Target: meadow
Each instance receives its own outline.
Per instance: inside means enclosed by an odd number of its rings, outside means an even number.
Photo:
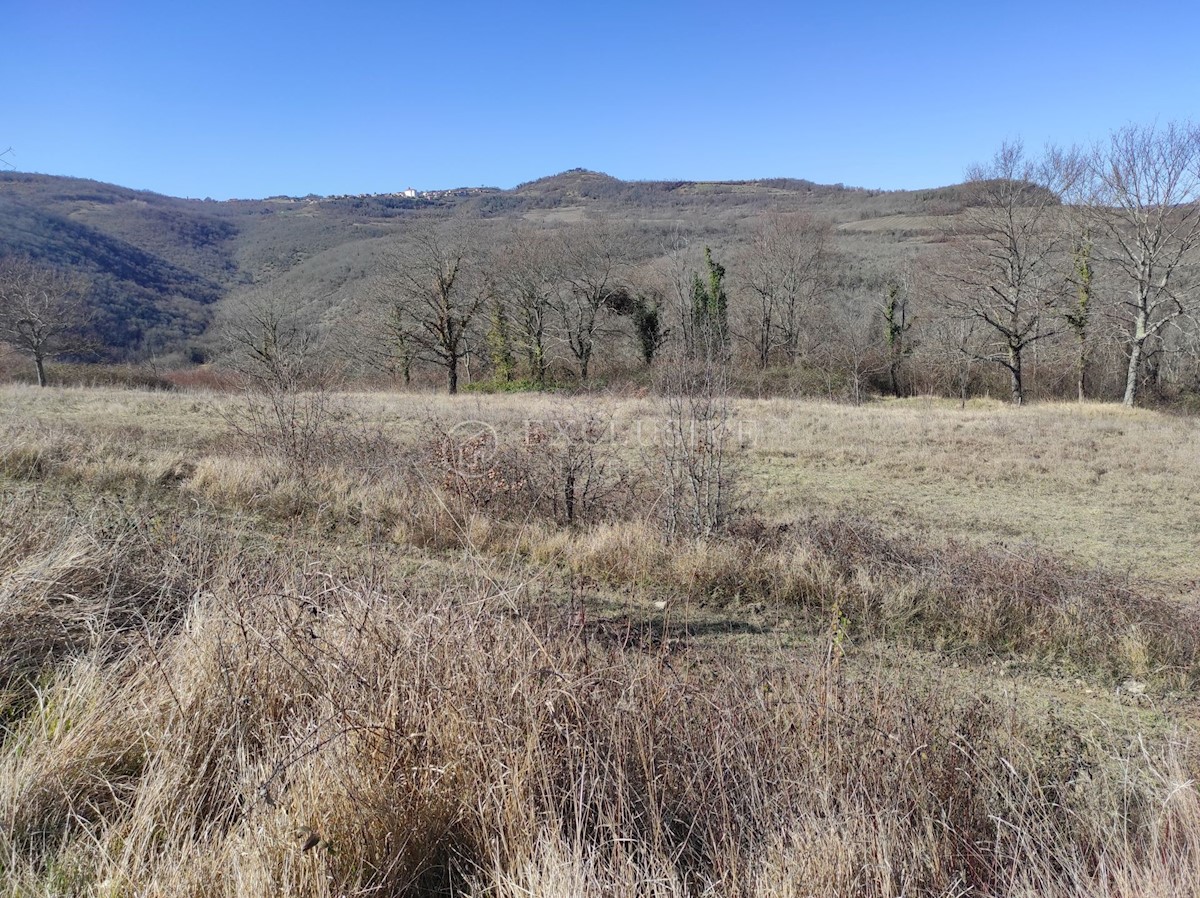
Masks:
[[[957,403],[919,399],[854,406],[799,400],[734,400],[725,411],[720,525],[693,534],[669,480],[712,448],[692,431],[682,456],[668,444],[680,412],[649,396],[334,394],[291,406],[286,421],[230,393],[0,387],[0,874],[9,895],[323,895],[1188,896],[1200,893],[1200,809],[1195,691],[1200,668],[1200,519],[1196,492],[1200,431],[1197,419],[1100,405]]]

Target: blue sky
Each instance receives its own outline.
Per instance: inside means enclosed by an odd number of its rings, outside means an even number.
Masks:
[[[1193,2],[959,2],[822,4],[673,2],[546,3],[256,2],[152,3],[0,0],[0,143],[19,170],[88,177],[180,196],[215,198],[377,192],[473,185],[509,186],[579,165],[628,179],[737,179],[783,176],[888,189],[926,187],[959,181],[968,164],[988,158],[1005,138],[1022,137],[1028,145],[1092,142],[1124,123],[1200,117],[1200,4]]]

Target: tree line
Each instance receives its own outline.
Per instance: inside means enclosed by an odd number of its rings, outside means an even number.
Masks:
[[[1132,406],[1147,393],[1200,392],[1200,293],[1196,280],[1200,217],[1200,129],[1190,123],[1122,127],[1091,149],[1050,147],[1032,154],[1019,142],[1006,142],[989,161],[971,168],[954,208],[936,218],[941,229],[905,257],[864,273],[844,249],[844,238],[829,219],[785,209],[754,215],[733,229],[674,226],[595,216],[560,224],[494,219],[465,209],[446,219],[443,211],[408,224],[398,237],[383,238],[365,276],[345,286],[341,302],[319,314],[302,313],[279,278],[233,297],[220,319],[228,361],[303,345],[305,364],[327,375],[333,355],[347,374],[385,373],[405,385],[435,377],[453,394],[465,381],[507,390],[634,375],[714,347],[733,372],[733,387],[761,392],[824,392],[856,401],[871,393],[968,395],[1001,389],[1017,404],[1031,395],[1113,398]],[[42,383],[47,359],[82,351],[85,326],[95,313],[81,281],[19,258],[0,265],[0,340],[30,358]]]
[[[1027,400],[1031,366],[1054,371],[1056,393],[1088,397],[1092,382],[1120,380],[1120,401],[1133,406],[1148,387],[1197,388],[1200,297],[1195,278],[1200,225],[1200,130],[1192,124],[1123,127],[1090,151],[1050,147],[1033,155],[1019,142],[1006,142],[989,161],[968,170],[966,208],[946,220],[936,245],[867,285],[849,285],[831,224],[806,213],[774,212],[761,217],[735,241],[717,249],[676,231],[650,247],[619,222],[597,219],[564,226],[507,225],[502,231],[474,219],[422,224],[386,253],[360,307],[360,353],[409,382],[416,366],[437,366],[453,394],[466,367],[473,377],[545,386],[557,370],[586,383],[600,361],[635,358],[650,368],[665,346],[693,347],[700,329],[726,346],[729,358],[745,374],[803,369],[857,399],[870,390],[895,394],[941,391],[967,394],[1001,373],[1013,403]]]
[[[1107,142],[1087,152],[1052,148],[1032,157],[1019,142],[1005,143],[988,164],[972,168],[967,181],[975,190],[975,201],[960,218],[949,256],[935,271],[937,290],[949,315],[980,329],[979,337],[961,348],[980,361],[997,365],[1007,372],[1014,404],[1025,399],[1024,364],[1034,344],[1066,335],[1075,349],[1076,394],[1083,399],[1097,336],[1117,346],[1124,355],[1123,403],[1134,406],[1146,381],[1161,378],[1168,357],[1195,351],[1200,294],[1195,279],[1195,257],[1200,234],[1200,129],[1193,125],[1172,123],[1165,126],[1128,126],[1113,133]]]

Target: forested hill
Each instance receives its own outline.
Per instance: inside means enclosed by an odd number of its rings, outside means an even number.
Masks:
[[[854,255],[868,261],[906,241],[928,239],[938,218],[962,208],[962,191],[954,187],[912,192],[875,191],[789,179],[736,182],[628,182],[579,168],[505,190],[474,187],[431,192],[413,199],[399,194],[217,201],[174,198],[83,179],[0,171],[0,255],[20,254],[85,273],[91,281],[101,338],[115,358],[183,351],[205,332],[215,304],[234,288],[288,274],[299,304],[316,304],[362,273],[370,255],[355,245],[400,232],[412,218],[461,212],[493,221],[524,220],[554,225],[596,215],[623,221],[656,242],[673,229],[719,244],[737,240],[747,222],[771,209],[811,211],[838,224]]]

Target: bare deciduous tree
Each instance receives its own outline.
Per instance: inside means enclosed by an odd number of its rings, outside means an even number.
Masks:
[[[825,371],[831,400],[835,398],[835,381],[841,380],[843,397],[858,406],[863,402],[870,379],[889,364],[883,359],[874,316],[848,303],[842,303],[831,307],[826,317],[826,326],[829,330],[829,338],[824,344],[822,366]]]
[[[87,329],[92,317],[92,311],[87,302],[88,282],[79,276],[39,265],[24,257],[14,257],[0,261],[0,340],[9,344],[34,362],[39,386],[47,386],[46,361],[62,354],[85,351],[91,345],[87,337]]]
[[[655,290],[667,296],[674,307],[672,317],[674,324],[673,330],[685,346],[693,344],[692,329],[692,285],[699,254],[687,233],[677,225],[662,241],[659,257],[653,263],[651,280],[655,282]]]
[[[1128,295],[1121,303],[1128,357],[1124,403],[1130,407],[1136,402],[1147,346],[1156,342],[1165,329],[1200,308],[1200,294],[1186,289],[1180,278],[1185,266],[1191,261],[1200,238],[1200,128],[1190,123],[1170,123],[1164,127],[1131,125],[1114,132],[1107,145],[1095,149],[1090,162],[1097,189],[1094,209],[1106,241],[1106,260],[1118,270],[1129,285]]]
[[[1012,402],[1022,404],[1025,394],[1023,367],[1024,351],[1034,342],[1054,335],[1043,319],[1059,300],[1062,278],[1054,276],[1058,252],[1066,235],[1060,196],[1079,176],[1078,156],[1050,149],[1041,159],[1028,159],[1021,142],[1006,142],[987,165],[973,167],[967,174],[974,201],[963,213],[964,224],[953,234],[955,257],[941,272],[948,287],[947,300],[954,313],[981,321],[993,336],[992,347],[979,358],[1005,367],[1010,376]]]
[[[740,336],[752,346],[757,363],[762,369],[769,366],[774,351],[781,350],[788,364],[798,359],[806,314],[818,304],[819,298],[831,285],[831,226],[809,215],[773,213],[767,216],[755,232],[741,262],[748,291],[755,299]]]
[[[231,429],[257,452],[285,460],[301,478],[307,477],[330,449],[337,436],[345,436],[346,413],[331,391],[335,384],[332,362],[321,346],[316,328],[296,311],[294,296],[279,283],[268,283],[234,296],[220,310],[217,325],[223,344],[223,363],[238,376],[245,391],[244,402],[226,417]]]
[[[301,319],[287,290],[280,284],[268,283],[231,297],[220,311],[217,323],[222,343],[224,364],[237,374],[248,386],[260,389],[301,389],[321,379],[317,359],[317,333],[315,328]]]
[[[936,370],[940,369],[947,374],[939,388],[959,397],[960,407],[964,408],[971,393],[975,364],[981,358],[978,348],[980,323],[978,319],[969,317],[943,316],[932,323],[928,330],[929,344],[926,350],[932,367]]]
[[[477,315],[484,306],[490,293],[476,228],[464,220],[457,219],[445,225],[423,223],[412,228],[393,253],[384,260],[382,268],[390,304],[392,326],[406,351],[445,367],[448,394],[458,393],[459,369],[469,351],[468,332]]]
[[[613,312],[610,305],[614,299],[627,293],[619,282],[629,263],[631,253],[625,233],[609,222],[591,221],[566,229],[561,236],[560,247],[562,290],[557,293],[556,306],[570,350],[575,358],[581,379],[587,379],[597,341],[604,329],[606,317]]]
[[[545,384],[551,359],[549,351],[555,295],[559,280],[559,244],[543,231],[520,225],[510,232],[497,252],[496,265],[497,285],[509,308],[517,340],[525,357],[530,377],[539,384]]]
[[[732,431],[731,360],[724,344],[712,341],[712,334],[695,338],[692,347],[676,345],[668,363],[660,366],[657,381],[663,413],[656,450],[663,485],[662,502],[663,534],[668,542],[680,537],[708,537],[726,527],[737,506],[739,481],[738,448]]]

